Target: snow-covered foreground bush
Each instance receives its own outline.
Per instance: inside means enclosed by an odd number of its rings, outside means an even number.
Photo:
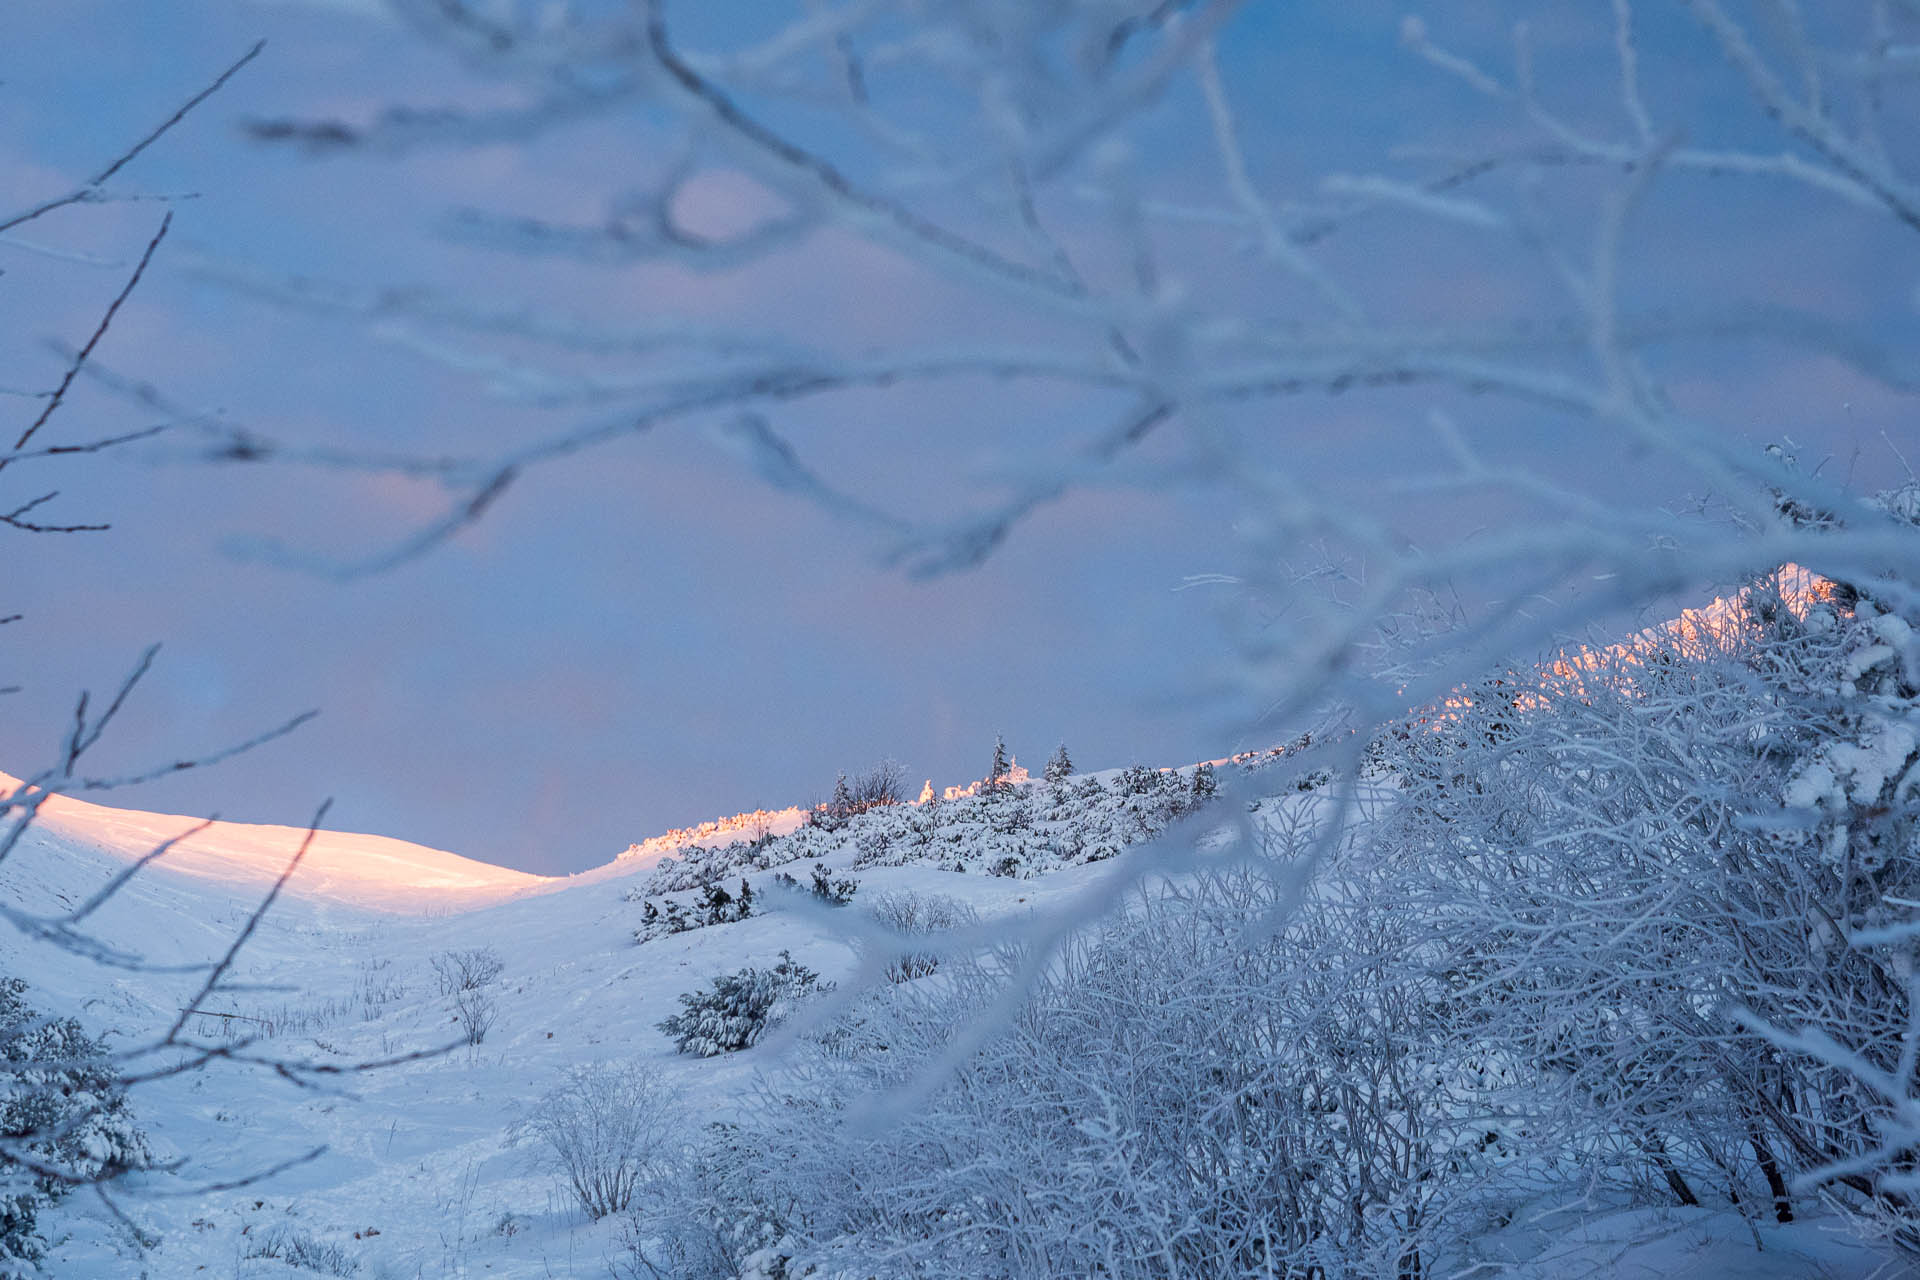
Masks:
[[[1271,933],[1261,923],[1288,901],[1281,883],[1251,866],[1143,894],[1129,910],[1073,940],[1043,972],[1009,1025],[946,1073],[929,1070],[992,1007],[1028,958],[1016,948],[944,965],[936,976],[870,993],[838,1024],[816,1037],[772,1088],[747,1146],[754,1154],[744,1210],[794,1206],[764,1264],[784,1255],[789,1274],[832,1273],[963,1276],[1255,1276],[1360,1267],[1370,1274],[1419,1274],[1446,1211],[1467,1201],[1483,1179],[1466,1122],[1448,1117],[1467,1084],[1435,1014],[1437,986],[1408,979],[1403,918],[1346,895],[1313,895]]]
[[[626,1211],[643,1187],[662,1181],[679,1160],[680,1134],[686,1123],[674,1093],[650,1072],[635,1066],[600,1063],[576,1067],[534,1104],[516,1126],[516,1135],[537,1143],[537,1163],[564,1178],[575,1202],[594,1220]]]
[[[1424,923],[1423,951],[1444,958],[1450,1025],[1538,1074],[1529,1107],[1571,1152],[1599,1152],[1654,1193],[1684,1204],[1724,1202],[1782,1222],[1824,1197],[1887,1220],[1900,1238],[1916,1240],[1913,1131],[1899,1131],[1897,1105],[1912,1094],[1920,1027],[1911,995],[1913,914],[1920,895],[1918,693],[1907,621],[1843,586],[1828,600],[1789,601],[1765,581],[1720,612],[1557,666],[1537,690],[1504,678],[1468,689],[1443,719],[1409,726],[1387,755],[1405,789],[1400,805],[1378,828],[1378,844],[1403,861],[1402,898]]]

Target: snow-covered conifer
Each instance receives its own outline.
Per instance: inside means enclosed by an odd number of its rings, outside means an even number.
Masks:
[[[1064,743],[1061,743],[1047,761],[1043,770],[1043,779],[1046,783],[1058,785],[1073,773],[1073,766]]]
[[[1011,765],[1006,749],[1003,736],[997,735],[992,761],[981,790],[985,792],[997,791],[1004,788],[1008,785],[1006,780],[1011,770]]]
[[[39,1213],[78,1184],[100,1181],[150,1162],[145,1137],[134,1123],[123,1089],[100,1041],[88,1034],[75,1019],[42,1017],[28,1003],[26,981],[12,976],[0,978],[0,1256],[0,1275],[18,1275],[17,1266],[32,1264],[44,1255],[45,1241],[38,1229]]]
[[[1217,792],[1217,778],[1212,764],[1203,762],[1195,767],[1190,783],[1189,794],[1191,804],[1197,806],[1212,797]]]
[[[674,1038],[679,1052],[705,1057],[750,1048],[768,1028],[776,1024],[790,1004],[821,988],[817,973],[792,959],[790,952],[782,951],[780,962],[768,970],[749,967],[715,978],[709,991],[684,993],[679,997],[683,1010],[659,1023],[659,1029]]]
[[[835,786],[828,804],[828,814],[837,824],[842,824],[855,812],[856,806],[846,775],[842,773],[837,776]]]

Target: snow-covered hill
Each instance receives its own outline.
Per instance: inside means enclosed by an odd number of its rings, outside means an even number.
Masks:
[[[476,906],[555,884],[552,879],[489,864],[387,837],[322,830],[315,834],[286,892],[293,897],[402,913]],[[162,875],[198,879],[233,888],[269,886],[309,835],[305,828],[225,822],[205,824],[201,819],[110,807],[56,794],[42,802],[34,827],[65,845],[94,850],[110,860],[132,861],[166,841],[178,840],[158,864]],[[0,792],[15,792],[21,782],[0,772]]]
[[[366,1276],[604,1276],[613,1227],[591,1227],[506,1136],[522,1107],[578,1063],[649,1062],[685,1092],[690,1114],[720,1117],[751,1084],[761,1051],[702,1061],[679,1055],[655,1025],[677,1009],[677,996],[742,965],[769,961],[783,950],[833,978],[853,971],[853,955],[827,913],[784,912],[635,945],[641,908],[623,893],[650,872],[642,859],[578,877],[545,880],[382,837],[324,834],[244,951],[237,978],[253,989],[220,997],[193,1030],[214,1041],[267,1030],[272,1052],[341,1065],[459,1041],[462,1031],[436,984],[433,959],[458,949],[491,948],[501,956],[497,1019],[481,1045],[344,1079],[319,1092],[291,1087],[271,1072],[218,1063],[201,1075],[140,1087],[135,1109],[162,1151],[193,1157],[180,1175],[146,1175],[126,1201],[163,1242],[142,1258],[86,1194],[75,1196],[49,1219],[61,1242],[48,1265],[62,1277],[297,1276],[279,1260],[245,1256],[276,1227],[339,1245]],[[180,845],[134,879],[95,918],[93,932],[161,967],[217,958],[305,833],[295,828],[218,825]],[[0,876],[9,904],[43,913],[80,901],[157,843],[196,826],[195,820],[53,799]],[[124,1047],[164,1030],[201,975],[112,970],[9,931],[0,932],[0,970],[26,977],[41,1008],[72,1014]],[[897,888],[954,895],[991,918],[1059,900],[1101,873],[1089,867],[1034,883],[915,867],[878,869],[860,877],[863,896]],[[195,1185],[233,1179],[324,1145],[325,1153],[257,1186],[179,1197]]]
[[[463,1023],[436,978],[435,960],[464,949],[492,949],[503,968],[488,990],[495,1018],[483,1041],[435,1056],[297,1089],[272,1071],[230,1062],[138,1089],[135,1110],[162,1153],[191,1157],[181,1172],[140,1175],[121,1198],[161,1242],[144,1252],[85,1194],[52,1214],[50,1273],[62,1277],[295,1277],[312,1272],[410,1278],[603,1276],[622,1255],[616,1222],[589,1223],[512,1128],[531,1102],[582,1063],[640,1063],[677,1091],[690,1124],[728,1118],[783,1049],[778,1041],[710,1059],[680,1055],[657,1024],[714,977],[788,953],[833,981],[856,975],[844,913],[769,893],[776,875],[820,867],[858,881],[852,911],[891,891],[946,896],[990,922],[1053,909],[1130,873],[1123,846],[1166,825],[1193,796],[1192,772],[1138,771],[1088,776],[945,804],[937,821],[908,805],[869,812],[839,824],[668,862],[632,857],[578,878],[547,880],[378,837],[324,834],[244,951],[235,989],[209,1001],[191,1029],[212,1044],[258,1034],[270,1053],[337,1066],[457,1042]],[[1807,1226],[1752,1228],[1731,1214],[1688,1211],[1599,1214],[1543,1203],[1538,1221],[1510,1226],[1511,1275],[1698,1274],[1866,1276],[1887,1260]],[[136,878],[98,914],[93,932],[161,967],[205,961],[221,953],[304,833],[296,829],[221,825],[194,836]],[[0,876],[9,904],[38,912],[72,904],[193,820],[53,800]],[[36,1001],[130,1046],[166,1028],[201,981],[199,974],[109,969],[9,931],[0,934],[0,970],[28,978]],[[736,884],[744,874],[767,911],[635,942],[648,894],[695,900],[679,877]],[[199,1191],[318,1149],[319,1153],[256,1185]],[[1039,859],[1039,848],[1077,852]]]

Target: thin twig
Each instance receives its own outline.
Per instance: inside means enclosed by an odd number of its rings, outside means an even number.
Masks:
[[[198,105],[223,86],[235,74],[261,52],[266,42],[262,40],[257,42],[239,59],[219,75],[211,84],[188,100],[163,123],[124,152],[83,185],[64,195],[42,203],[0,222],[1,233],[60,208],[75,204],[92,202],[102,199],[99,187],[176,125]]]
[[[206,980],[195,994],[185,1002],[186,1009],[191,1010],[216,991],[235,959],[304,859],[333,801],[329,797],[319,806],[298,848],[258,906],[253,911],[222,957],[213,967]],[[164,1044],[175,1044],[192,1014],[183,1010],[160,1042]]]
[[[172,211],[168,210],[162,219],[158,229],[144,250],[134,270],[106,310],[91,336],[69,363],[63,377],[39,415],[22,433],[13,446],[14,453],[22,450],[58,409],[70,387],[94,349],[107,332],[119,310],[139,283],[160,244],[166,236],[171,225]],[[9,460],[6,456],[0,456],[0,470],[4,470]]]

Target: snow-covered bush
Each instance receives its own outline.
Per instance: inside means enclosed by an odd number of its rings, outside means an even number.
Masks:
[[[872,991],[774,1086],[748,1145],[760,1154],[755,1185],[766,1200],[792,1206],[778,1250],[790,1274],[984,1275],[1125,1277],[1421,1274],[1448,1210],[1481,1183],[1461,1108],[1464,1055],[1434,1018],[1436,989],[1409,963],[1403,918],[1362,895],[1319,894],[1276,933],[1261,926],[1285,900],[1282,884],[1246,868],[1152,891],[1036,968],[1020,948],[946,962],[936,980]],[[961,1048],[983,1013],[1025,987],[1026,997],[1000,1032],[973,1049]],[[961,1061],[931,1078],[924,1073],[957,1050]]]
[[[1869,946],[1888,931],[1907,939],[1920,890],[1918,680],[1901,667],[1910,624],[1855,591],[1785,575],[1625,645],[1574,652],[1536,676],[1508,674],[1466,687],[1439,713],[1405,727],[1388,758],[1402,794],[1376,841],[1406,868],[1404,884],[1429,932],[1422,950],[1443,957],[1450,1024],[1535,1073],[1536,1130],[1556,1133],[1563,1157],[1609,1150],[1654,1195],[1686,1203],[1728,1203],[1785,1221],[1819,1192],[1914,1226],[1912,1142],[1889,1142],[1898,1104],[1879,1084],[1893,1079],[1911,1097],[1914,1067],[1908,997],[1913,971],[1904,949]]]
[[[749,918],[753,913],[754,896],[749,882],[742,878],[738,895],[730,893],[717,882],[704,885],[698,905],[698,920],[703,926],[737,922]]]
[[[816,865],[810,869],[809,883],[803,888],[795,877],[785,872],[775,873],[775,883],[790,892],[806,894],[819,903],[831,906],[844,906],[851,902],[858,890],[858,880],[849,876],[833,877],[823,865]]]
[[[105,1047],[71,1018],[42,1017],[27,1003],[25,980],[0,976],[0,1276],[40,1259],[46,1245],[38,1230],[39,1213],[77,1184],[99,1181],[149,1163],[145,1135],[136,1127],[116,1070],[107,1058]]]
[[[536,1164],[564,1179],[577,1204],[594,1220],[628,1210],[643,1189],[666,1178],[677,1165],[684,1120],[677,1095],[646,1070],[634,1065],[599,1063],[570,1069],[563,1081],[544,1094],[512,1127],[510,1138],[536,1142]]]
[[[634,932],[634,938],[637,943],[644,943],[659,937],[682,933],[700,926],[684,904],[672,899],[666,899],[664,910],[651,899],[643,899],[641,922]]]
[[[670,1183],[659,1196],[639,1197],[621,1222],[619,1237],[621,1252],[608,1263],[617,1280],[732,1280],[764,1274],[758,1264],[784,1234],[782,1224],[794,1211],[794,1206],[778,1203],[775,1189],[753,1182],[756,1161],[738,1124],[714,1123],[704,1126],[682,1149]]]
[[[719,847],[692,845],[661,861],[651,869],[639,889],[627,891],[630,898],[702,890],[731,876],[767,869],[821,854],[839,846],[839,836],[820,827],[804,824],[789,834],[748,841],[735,841]]]
[[[938,951],[913,945],[916,939],[977,922],[977,913],[968,905],[946,895],[917,893],[909,890],[897,890],[874,895],[867,905],[868,912],[877,923],[899,935],[897,943],[889,939],[882,971],[889,982],[900,983],[937,972],[940,958]]]
[[[273,1225],[256,1234],[250,1233],[242,1255],[244,1259],[268,1259],[281,1262],[294,1270],[336,1277],[351,1277],[359,1273],[361,1263],[343,1245],[319,1240],[312,1233],[283,1223]]]
[[[742,877],[738,894],[730,893],[716,878],[701,887],[697,901],[691,904],[666,898],[664,910],[651,899],[644,899],[641,922],[634,934],[636,942],[644,943],[660,936],[667,936],[699,928],[742,921],[755,914],[755,895],[748,880]]]
[[[779,963],[767,970],[749,966],[714,979],[710,990],[681,994],[682,1011],[662,1021],[658,1028],[673,1038],[679,1051],[705,1057],[750,1048],[769,1028],[777,1024],[794,1002],[824,988],[815,972],[793,960],[790,953],[783,950]]]

